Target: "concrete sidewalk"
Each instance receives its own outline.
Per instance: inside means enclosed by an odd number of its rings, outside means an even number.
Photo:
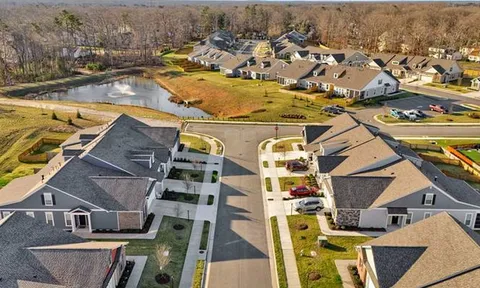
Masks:
[[[127,256],[126,259],[128,261],[133,261],[136,263],[135,264],[129,278],[127,283],[126,288],[137,288],[139,283],[148,258],[147,256]]]
[[[293,288],[301,288],[300,278],[299,277],[293,245],[286,215],[285,207],[282,196],[281,188],[278,180],[280,169],[276,168],[275,163],[276,160],[283,160],[283,153],[271,153],[273,145],[287,138],[281,138],[283,139],[274,140],[266,145],[266,150],[258,157],[263,161],[268,161],[268,168],[264,168],[262,164],[260,172],[263,178],[265,177],[271,177],[272,188],[272,192],[263,191],[269,200],[267,201],[269,217],[276,216],[277,219],[285,267],[287,278],[288,287]],[[301,157],[305,157],[305,153],[301,151],[296,151],[294,152],[288,152],[288,156],[287,159],[293,159]]]
[[[342,280],[342,284],[344,288],[355,288],[355,286],[348,270],[348,266],[351,265],[356,265],[356,261],[354,260],[335,260],[335,265]]]

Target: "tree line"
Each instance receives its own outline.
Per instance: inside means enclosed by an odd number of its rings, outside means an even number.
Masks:
[[[480,5],[457,5],[446,3],[381,3],[319,4],[306,3],[302,4],[272,4],[234,5],[222,4],[206,6],[196,5],[178,5],[147,7],[103,6],[53,6],[43,5],[3,6],[0,10],[0,85],[10,85],[20,82],[49,80],[72,75],[75,67],[85,64],[75,57],[76,46],[90,53],[87,60],[102,63],[101,67],[117,67],[123,65],[148,65],[156,62],[163,51],[173,48],[179,48],[189,42],[198,40],[218,29],[228,29],[240,38],[271,38],[294,29],[309,36],[309,41],[314,45],[321,43],[332,48],[350,48],[363,50],[367,53],[379,52],[380,41],[385,52],[399,53],[406,44],[409,48],[409,54],[426,55],[429,46],[451,46],[456,48],[475,45],[480,38]]]

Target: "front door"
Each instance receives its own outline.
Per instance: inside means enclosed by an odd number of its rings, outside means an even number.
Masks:
[[[76,215],[76,227],[79,228],[86,228],[88,224],[88,220],[86,215]]]
[[[398,225],[399,223],[399,216],[392,216],[392,220],[391,224],[394,225]]]

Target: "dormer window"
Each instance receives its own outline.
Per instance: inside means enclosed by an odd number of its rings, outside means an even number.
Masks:
[[[378,81],[378,85],[381,85],[383,83],[383,79],[379,79]]]
[[[318,72],[316,71],[314,71],[313,74],[314,76],[318,76]]]
[[[339,75],[337,74],[339,73],[334,73],[333,77],[336,79],[337,79]]]
[[[399,61],[392,61],[392,64],[395,65],[399,65]]]

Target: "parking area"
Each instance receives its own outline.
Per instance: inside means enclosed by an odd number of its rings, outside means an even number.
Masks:
[[[434,104],[441,105],[454,112],[464,112],[469,111],[469,109],[459,105],[461,104],[458,100],[441,98],[426,96],[414,96],[416,97],[411,97],[384,102],[389,109],[394,108],[402,110],[408,110],[415,109],[420,110],[429,115],[435,116],[439,114],[436,112],[430,111],[429,106],[430,104]]]

